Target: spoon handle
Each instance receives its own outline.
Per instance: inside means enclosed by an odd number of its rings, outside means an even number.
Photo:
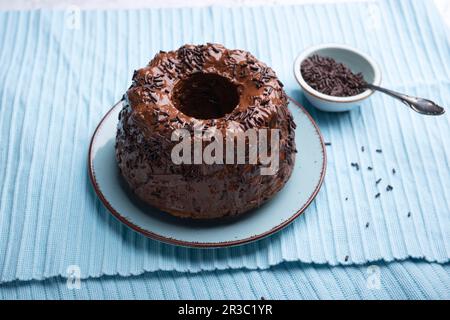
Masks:
[[[445,113],[445,109],[441,107],[432,101],[423,98],[415,97],[400,93],[384,88],[371,84],[366,84],[366,87],[374,90],[382,92],[390,96],[399,100],[408,106],[415,111],[422,114],[429,115],[441,115]]]

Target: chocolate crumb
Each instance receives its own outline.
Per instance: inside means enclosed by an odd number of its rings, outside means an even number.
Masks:
[[[380,179],[376,180],[376,185],[378,185],[382,180],[382,178],[378,178]]]
[[[393,190],[393,187],[391,185],[387,185],[386,190],[388,192]]]
[[[261,296],[261,300],[266,300],[265,297]]]
[[[370,166],[366,168],[370,171],[371,171],[374,169]]]
[[[411,217],[411,212],[408,212],[407,216],[408,218]]]
[[[392,174],[395,175],[396,173],[396,171],[394,167],[392,170]]]
[[[362,152],[366,151],[365,150],[364,146],[362,146],[361,149]]]
[[[377,193],[375,196],[375,198],[379,198],[380,197],[380,193]]]
[[[369,222],[367,222],[365,227],[368,228],[369,226]]]
[[[346,263],[349,259],[349,256],[347,256],[349,255],[345,256],[344,260],[345,260]]]
[[[348,201],[348,197],[347,198],[346,196],[345,201]]]

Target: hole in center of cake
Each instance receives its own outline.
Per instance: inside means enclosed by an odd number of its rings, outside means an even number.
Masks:
[[[173,98],[175,107],[188,116],[200,119],[215,119],[220,118],[229,113],[236,107],[239,102],[239,96],[237,86],[226,78],[216,74],[206,73],[194,73],[187,78],[179,81],[175,87]]]

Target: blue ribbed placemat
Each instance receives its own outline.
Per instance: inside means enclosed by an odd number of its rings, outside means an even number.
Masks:
[[[285,261],[296,261],[336,264],[351,264],[383,259],[388,261],[410,257],[422,257],[430,261],[447,262],[450,256],[450,237],[449,200],[450,184],[448,138],[450,134],[448,115],[439,118],[423,117],[408,110],[391,99],[376,95],[357,112],[335,115],[313,111],[300,94],[292,73],[292,63],[296,54],[307,46],[323,42],[344,42],[370,53],[382,66],[385,86],[438,100],[448,106],[450,99],[450,47],[446,29],[434,7],[427,1],[386,1],[381,2],[275,7],[160,9],[133,11],[100,11],[82,12],[80,30],[68,28],[67,19],[72,19],[62,11],[0,12],[0,269],[0,281],[19,279],[39,279],[65,273],[68,265],[79,265],[84,277],[112,274],[128,275],[157,270],[192,271],[246,267],[263,268]],[[86,165],[88,143],[95,127],[102,116],[129,86],[133,70],[146,64],[157,51],[174,49],[185,43],[199,43],[218,42],[230,47],[249,50],[276,70],[288,93],[305,104],[319,124],[326,140],[333,143],[328,149],[328,169],[324,187],[307,212],[292,225],[273,237],[242,247],[218,250],[192,250],[170,246],[146,239],[117,222],[98,201],[89,183]],[[355,171],[350,162],[358,162],[363,170]],[[387,183],[395,187],[391,193],[384,192]],[[374,185],[378,177],[383,179],[379,186]],[[381,198],[373,198],[380,191]]]
[[[80,281],[78,290],[74,287],[74,283],[60,277],[37,281],[17,281],[0,285],[0,300],[13,299],[160,299],[187,299],[191,300],[206,299],[335,299],[450,299],[450,264],[429,263],[421,261],[403,261],[387,263],[380,262],[372,265],[344,266],[331,267],[295,262],[280,264],[270,269],[258,270],[229,269],[220,271],[209,271],[198,273],[182,273],[171,271],[159,271],[131,277],[109,276],[88,279]]]

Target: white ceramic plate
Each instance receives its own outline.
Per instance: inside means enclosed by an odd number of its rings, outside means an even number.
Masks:
[[[89,150],[89,173],[94,189],[102,202],[117,219],[136,231],[151,238],[164,242],[183,246],[208,248],[238,245],[257,240],[281,230],[301,214],[314,199],[320,188],[325,175],[326,161],[325,149],[319,129],[309,114],[297,103],[291,99],[289,106],[297,125],[296,134],[296,145],[298,150],[295,167],[292,176],[282,190],[272,199],[260,207],[235,218],[218,220],[202,221],[195,221],[177,218],[173,217],[154,208],[143,204],[130,194],[119,173],[115,158],[115,138],[118,114],[122,107],[121,101],[111,109],[101,121],[93,135]]]

